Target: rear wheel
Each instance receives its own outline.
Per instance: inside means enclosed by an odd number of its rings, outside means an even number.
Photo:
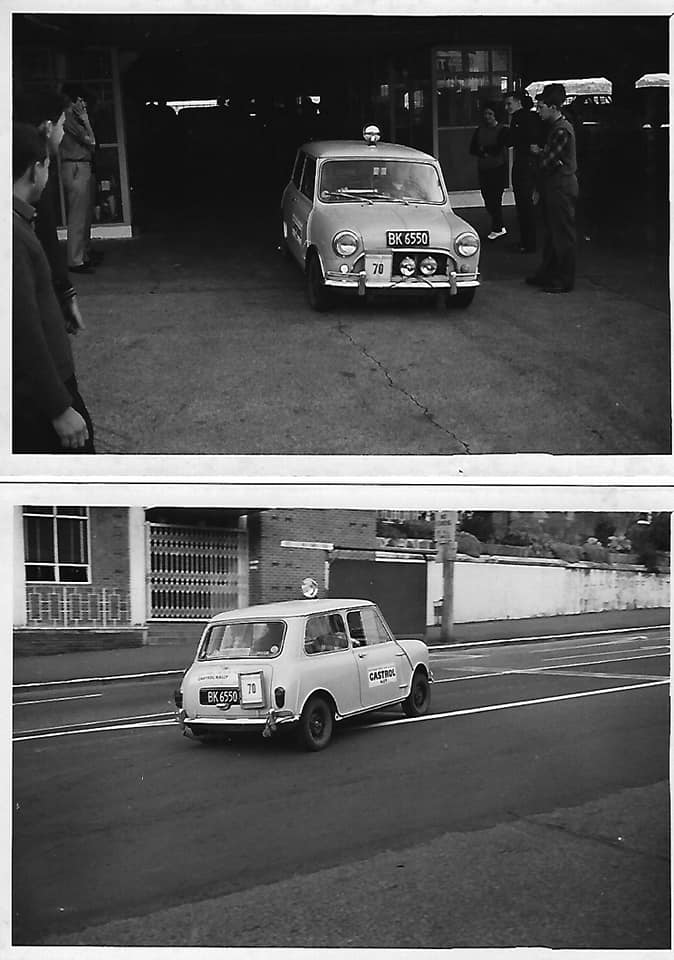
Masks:
[[[307,702],[300,717],[297,734],[300,746],[309,751],[318,751],[327,747],[331,740],[334,726],[334,716],[331,704],[323,696],[313,695]]]
[[[317,312],[323,312],[329,309],[332,304],[333,300],[331,292],[326,287],[318,255],[312,254],[308,263],[306,275],[306,283],[307,297],[310,307]]]
[[[465,309],[471,304],[475,296],[476,288],[473,287],[458,290],[455,295],[447,294],[447,306],[453,309]]]
[[[415,717],[425,715],[430,707],[430,684],[426,674],[422,669],[417,669],[414,674],[409,695],[402,703],[402,708],[405,714],[409,717]]]

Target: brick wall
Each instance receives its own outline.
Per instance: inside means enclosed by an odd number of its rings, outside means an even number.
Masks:
[[[376,531],[375,512],[365,510],[274,509],[264,511],[251,517],[249,522],[250,564],[250,603],[260,603],[301,598],[300,583],[306,577],[313,577],[319,585],[319,597],[325,597],[325,565],[328,555],[325,551],[281,546],[281,541],[325,542],[341,548],[340,556],[351,555],[366,558],[373,555],[366,552],[376,550]]]

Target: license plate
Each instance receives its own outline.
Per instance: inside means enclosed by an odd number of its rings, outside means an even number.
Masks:
[[[200,689],[199,699],[200,705],[219,706],[229,706],[240,703],[240,695],[238,689],[213,688]]]
[[[402,230],[386,230],[386,244],[390,247],[405,247],[428,246],[430,242],[429,231],[425,230],[410,231]]]

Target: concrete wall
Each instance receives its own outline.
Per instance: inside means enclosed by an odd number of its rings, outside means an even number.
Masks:
[[[455,570],[454,618],[457,624],[498,619],[518,619],[531,617],[648,608],[670,607],[670,574],[647,574],[641,570],[602,568],[586,563],[567,565],[560,561],[523,560],[508,558],[487,558],[473,559],[458,557]],[[428,568],[427,625],[436,623],[435,608],[442,598],[442,563],[430,562]]]

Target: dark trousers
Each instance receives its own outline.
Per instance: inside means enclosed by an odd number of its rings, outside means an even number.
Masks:
[[[492,221],[492,230],[499,230],[503,228],[502,209],[502,197],[505,187],[505,169],[502,165],[493,169],[479,169],[479,184],[486,209]]]
[[[520,245],[528,251],[533,251],[536,247],[536,227],[535,208],[533,203],[534,179],[533,171],[528,163],[522,164],[514,163],[512,171],[512,183],[519,229]]]
[[[51,422],[44,413],[33,406],[29,400],[15,397],[13,405],[13,454],[48,454],[61,453],[94,454],[94,430],[90,415],[80,394],[75,377],[64,383],[72,397],[72,406],[86,421],[90,437],[84,447],[77,449],[62,448],[60,439]]]
[[[575,284],[576,261],[576,237],[575,214],[578,192],[576,177],[566,177],[561,180],[545,184],[541,192],[541,203],[544,231],[544,241],[542,262],[538,272],[538,277],[549,283],[571,289]]]

